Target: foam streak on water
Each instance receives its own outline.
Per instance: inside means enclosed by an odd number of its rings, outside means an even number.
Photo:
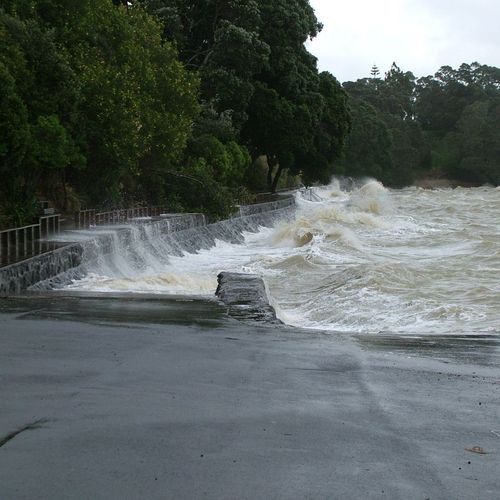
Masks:
[[[83,280],[74,283],[71,288],[87,290],[174,293],[212,295],[216,285],[216,276],[221,270],[255,273],[263,275],[281,320],[293,325],[324,330],[371,333],[383,332],[429,334],[486,333],[500,330],[500,190],[493,188],[426,190],[415,188],[388,190],[376,182],[370,181],[350,192],[342,192],[336,183],[316,190],[312,201],[297,199],[298,207],[294,220],[278,223],[272,228],[262,228],[256,233],[245,233],[244,245],[217,241],[215,247],[192,254],[163,257],[159,247],[136,249],[135,254],[152,256],[138,266],[127,257],[116,257],[113,265],[101,266]]]

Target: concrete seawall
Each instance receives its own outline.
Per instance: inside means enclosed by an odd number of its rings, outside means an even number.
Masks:
[[[258,275],[227,272],[221,272],[218,276],[218,286],[216,291],[216,295],[227,307],[227,311],[229,315],[238,319],[249,320],[256,322],[262,322],[266,324],[283,324],[277,317],[275,310],[270,304],[265,285],[263,280]]]
[[[207,225],[203,214],[174,214],[161,220],[145,222],[128,226],[116,227],[110,226],[109,231],[93,234],[88,232],[88,239],[71,243],[72,234],[68,232],[65,236],[69,242],[65,246],[0,269],[0,296],[16,295],[29,289],[46,290],[69,283],[74,278],[82,277],[97,259],[112,254],[119,248],[128,248],[140,242],[148,244],[160,239],[168,255],[180,255],[184,252],[195,252],[203,248],[211,248],[219,240],[235,243],[243,242],[243,231],[257,231],[259,227],[272,225],[275,221],[291,217],[295,209],[295,200],[292,197],[273,202],[250,206],[242,206],[233,218]]]
[[[90,234],[84,241],[69,243],[57,249],[30,258],[5,267],[0,268],[0,296],[16,295],[40,283],[48,284],[43,288],[52,288],[51,284],[65,283],[64,275],[68,272],[67,277],[75,277],[82,274],[80,268],[83,264],[91,262],[100,256],[110,254],[113,250],[115,236],[125,245],[133,232],[145,232],[147,227],[148,232],[159,236],[163,234],[179,232],[194,227],[205,225],[205,218],[203,214],[172,214],[171,216],[155,221],[122,227],[109,227],[115,232]],[[70,232],[60,235],[70,242],[75,233]]]

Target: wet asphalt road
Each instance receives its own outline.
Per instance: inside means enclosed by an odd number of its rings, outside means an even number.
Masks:
[[[225,316],[225,308],[216,301],[135,296],[68,296],[54,295],[0,299],[0,498],[85,499],[248,499],[351,499],[380,498],[409,499],[500,499],[500,336],[421,337],[328,335],[284,327],[244,323]]]

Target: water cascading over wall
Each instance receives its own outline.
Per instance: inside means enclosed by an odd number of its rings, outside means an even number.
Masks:
[[[270,226],[278,220],[291,218],[295,209],[295,200],[291,197],[274,202],[240,207],[239,212],[230,219],[206,225],[203,214],[176,214],[162,220],[128,226],[109,227],[99,230],[75,232],[73,237],[83,240],[71,243],[56,250],[0,269],[0,295],[15,295],[27,290],[37,291],[48,290],[64,286],[73,280],[81,278],[97,267],[104,266],[126,273],[128,269],[140,269],[147,266],[158,270],[167,263],[169,255],[181,255],[185,252],[193,253],[214,246],[217,240],[240,244],[244,241],[243,232],[257,232],[261,226]]]

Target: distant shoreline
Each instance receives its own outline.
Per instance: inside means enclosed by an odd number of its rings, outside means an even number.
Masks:
[[[463,181],[453,179],[441,178],[427,178],[423,177],[425,178],[416,179],[413,184],[414,186],[419,187],[425,189],[448,188],[467,187],[480,187],[482,184]]]

